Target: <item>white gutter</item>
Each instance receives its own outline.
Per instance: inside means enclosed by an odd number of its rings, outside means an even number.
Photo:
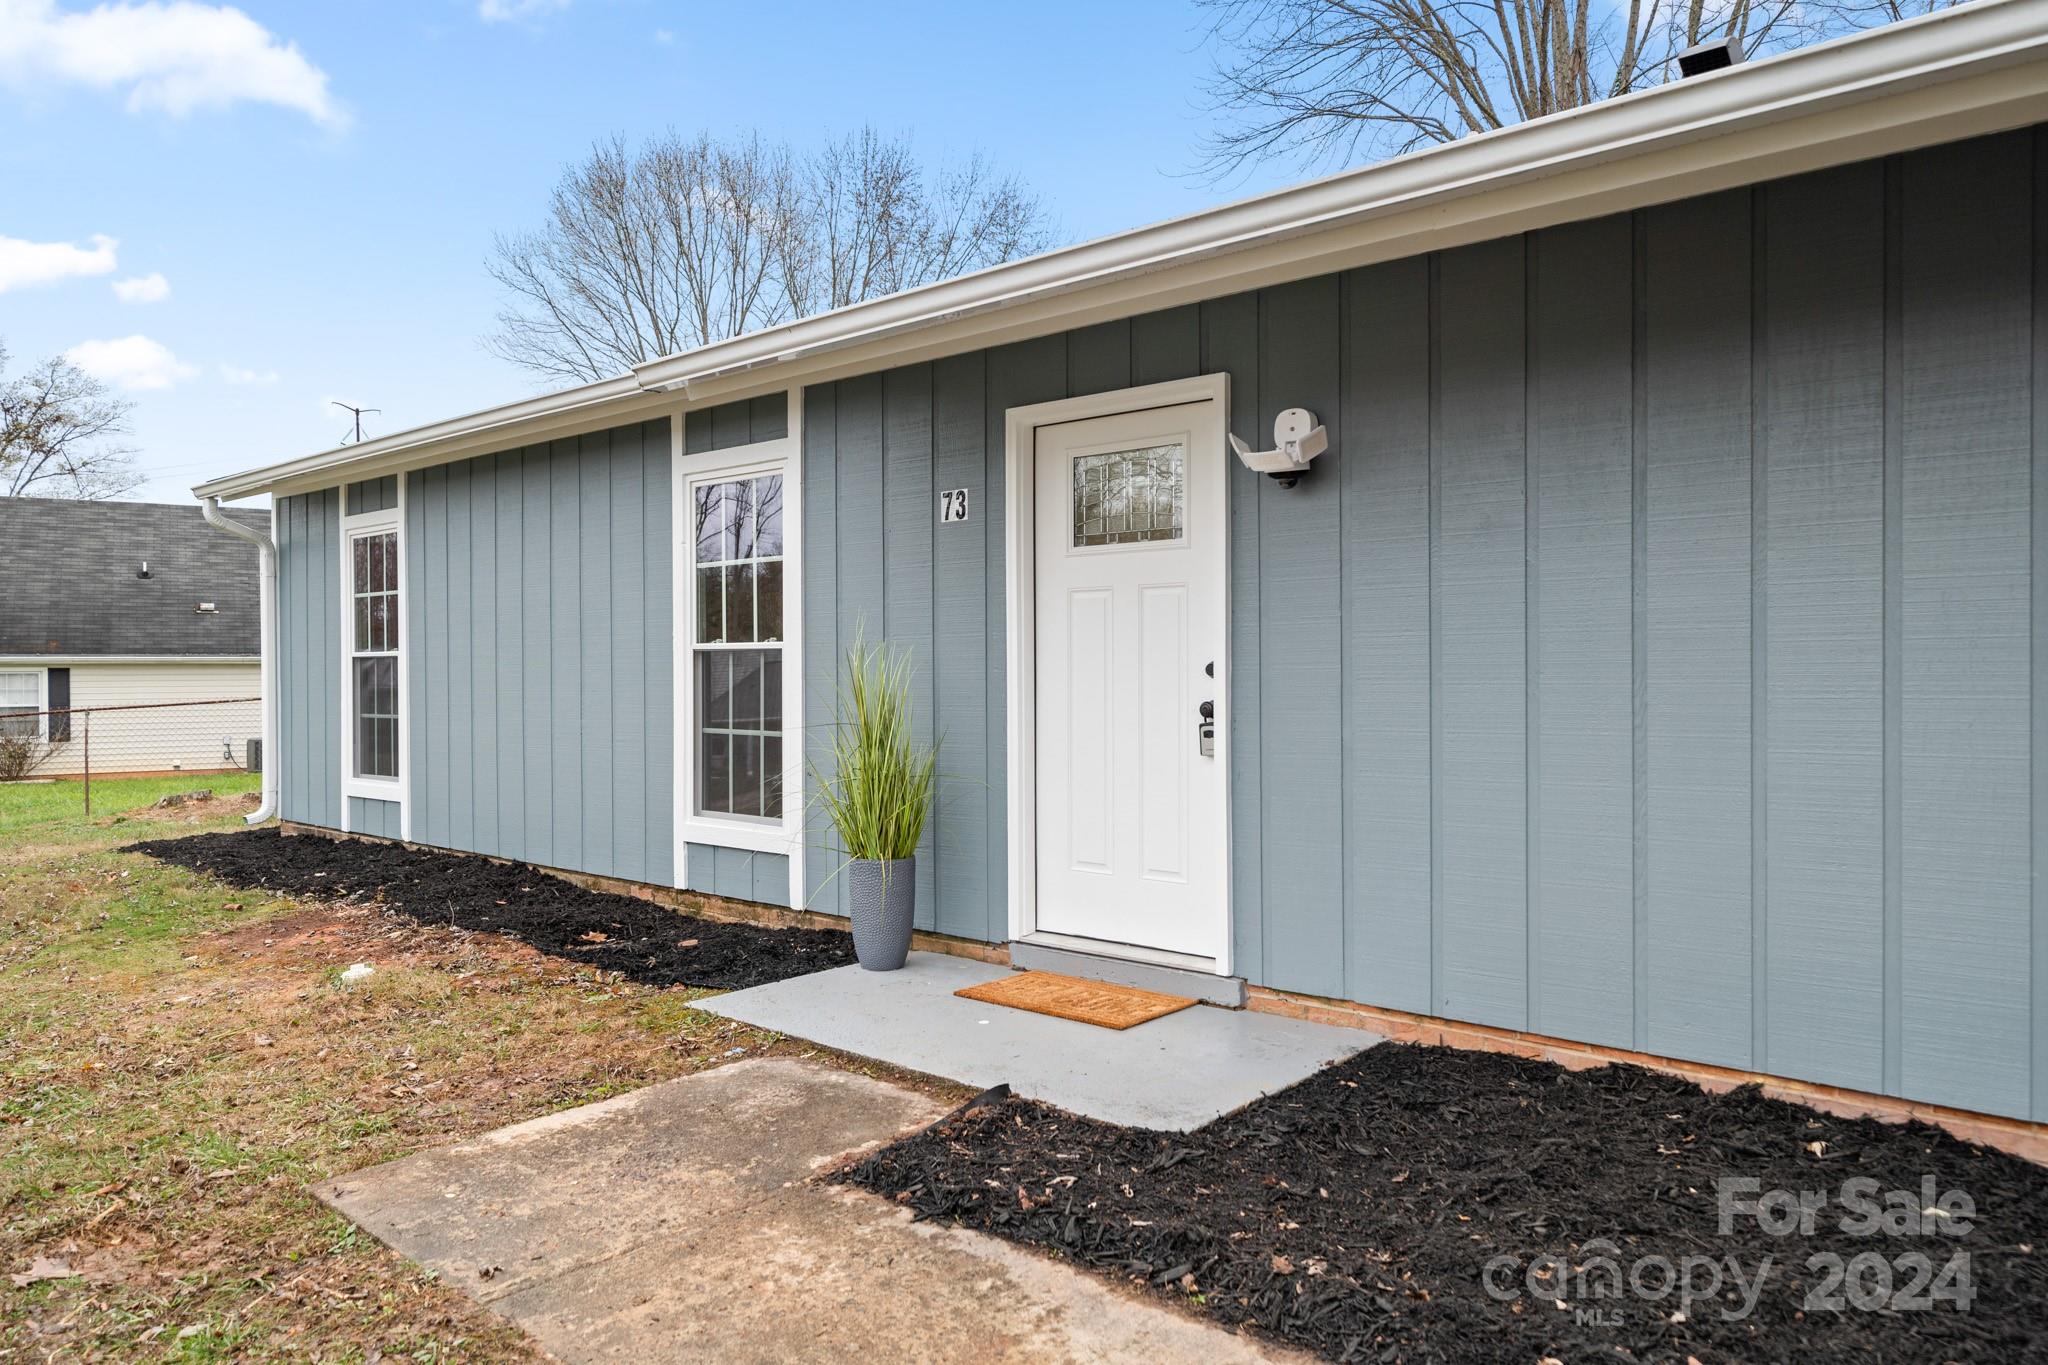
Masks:
[[[627,375],[204,483],[197,496],[241,497],[287,485],[311,487],[562,434],[646,410],[665,393],[708,402],[915,359],[920,345],[960,350],[1081,325],[1092,306],[1120,316],[1343,268],[1353,264],[1431,249],[1429,231],[1454,244],[1577,216],[1587,216],[2048,119],[2048,0],[1978,0],[1834,41],[1597,103],[1187,216],[814,316],[639,365]]]
[[[276,684],[277,600],[277,554],[275,542],[268,535],[224,515],[217,497],[202,498],[203,517],[211,526],[258,546],[260,558],[259,591],[259,632],[262,754],[261,797],[258,808],[244,819],[249,826],[265,823],[277,814],[279,802],[278,691]]]
[[[588,409],[603,409],[625,398],[646,397],[646,392],[630,374],[502,405],[271,466],[246,474],[211,480],[192,489],[201,500],[211,497],[240,498],[267,491],[272,485],[309,474],[367,464],[376,457],[429,446],[455,438],[516,428],[539,419],[573,416]]]

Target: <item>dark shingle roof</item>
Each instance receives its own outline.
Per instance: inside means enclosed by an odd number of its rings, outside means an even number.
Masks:
[[[259,651],[258,549],[206,524],[198,506],[0,497],[0,655],[119,656],[256,656]],[[228,515],[268,532],[268,511],[242,509]],[[199,611],[200,603],[214,604],[214,612]],[[151,576],[137,577],[145,560]]]

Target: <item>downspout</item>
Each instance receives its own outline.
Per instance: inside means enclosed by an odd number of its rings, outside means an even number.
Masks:
[[[263,755],[260,805],[244,819],[248,825],[260,825],[276,816],[278,808],[278,697],[276,681],[277,599],[277,551],[272,538],[223,514],[217,496],[202,499],[203,518],[214,527],[257,546],[260,553],[259,593],[261,724]]]

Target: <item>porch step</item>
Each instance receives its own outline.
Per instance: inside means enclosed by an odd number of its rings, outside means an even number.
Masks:
[[[1006,965],[914,950],[902,971],[876,972],[849,965],[703,999],[694,1006],[716,1015],[926,1075],[954,1080],[977,1091],[1008,1083],[1013,1093],[1109,1123],[1187,1133],[1381,1041],[1369,1031],[1249,1010],[1190,1007],[1123,1031],[963,999],[956,991],[1010,975]]]
[[[1178,967],[1132,961],[1087,952],[1018,940],[1010,944],[1011,965],[1021,969],[1046,971],[1181,996],[1232,1009],[1242,1008],[1246,1000],[1246,983],[1243,977],[1227,977]]]

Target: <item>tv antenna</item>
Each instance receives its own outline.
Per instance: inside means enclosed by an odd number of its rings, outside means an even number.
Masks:
[[[350,405],[336,400],[330,400],[331,405],[340,407],[353,414],[353,436],[345,436],[341,444],[345,445],[359,443],[363,439],[362,426],[362,418],[365,413],[380,414],[380,409]]]

